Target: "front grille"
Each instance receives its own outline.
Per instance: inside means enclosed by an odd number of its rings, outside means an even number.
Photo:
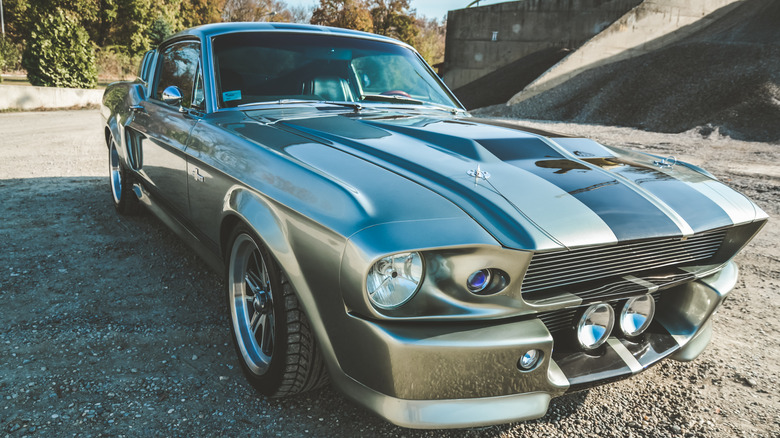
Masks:
[[[606,247],[588,248],[537,254],[532,259],[522,284],[523,294],[531,293],[591,281],[629,274],[670,266],[681,266],[708,259],[714,255],[720,247],[724,239],[725,231],[715,231],[692,236],[685,240],[675,239],[664,239],[622,244]]]

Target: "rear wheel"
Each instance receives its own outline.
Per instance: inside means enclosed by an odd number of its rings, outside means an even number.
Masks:
[[[237,355],[246,378],[259,392],[271,397],[284,397],[314,389],[327,383],[327,372],[307,318],[300,307],[294,291],[270,255],[247,227],[241,226],[236,229],[231,237],[227,263],[227,293],[231,331]]]
[[[121,214],[126,215],[132,215],[137,213],[140,208],[140,203],[132,189],[132,183],[128,175],[127,169],[123,166],[119,156],[116,143],[112,138],[109,148],[109,169],[110,187],[112,196],[116,210]]]

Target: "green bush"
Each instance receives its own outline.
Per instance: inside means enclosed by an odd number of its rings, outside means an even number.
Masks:
[[[86,31],[73,14],[58,8],[51,12],[43,13],[33,24],[26,48],[22,57],[22,66],[26,69],[28,79],[32,85],[80,88],[94,88],[97,83],[97,73],[94,47]]]
[[[20,45],[13,43],[10,39],[0,36],[0,72],[9,72],[21,70],[21,58],[22,50]]]
[[[162,16],[158,16],[158,17],[147,30],[146,33],[152,46],[156,46],[163,42],[164,39],[169,36],[174,34],[176,30],[175,26]]]
[[[131,56],[127,54],[123,47],[115,45],[97,49],[97,67],[98,75],[101,80],[123,80],[135,78],[141,58],[140,56]]]

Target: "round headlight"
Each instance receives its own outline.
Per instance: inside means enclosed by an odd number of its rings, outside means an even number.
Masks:
[[[590,351],[594,350],[600,346],[606,341],[610,334],[614,324],[614,312],[611,306],[604,303],[589,306],[582,315],[577,325],[576,330],[577,341],[582,349],[586,351]]]
[[[643,333],[650,326],[655,310],[655,301],[651,295],[647,294],[642,296],[629,299],[625,304],[620,312],[619,323],[620,328],[624,335],[628,337],[634,337]]]
[[[371,268],[368,274],[366,285],[369,298],[374,305],[383,309],[390,309],[398,307],[410,300],[418,289],[423,275],[423,264],[421,255],[415,252],[397,254],[380,259]]]
[[[483,291],[489,284],[491,279],[491,274],[490,270],[486,269],[482,269],[477,271],[476,271],[469,276],[467,280],[467,287],[471,292],[476,293]]]

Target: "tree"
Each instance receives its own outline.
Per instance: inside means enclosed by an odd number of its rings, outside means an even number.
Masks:
[[[222,21],[222,12],[226,6],[226,0],[183,0],[181,4],[181,23],[184,28],[194,27],[199,25],[218,22]]]
[[[373,24],[368,5],[365,0],[320,0],[320,6],[312,12],[311,24],[331,26],[351,29],[369,32],[373,31]]]
[[[443,62],[444,58],[445,41],[446,33],[446,24],[439,24],[436,19],[427,19],[423,17],[417,19],[416,26],[419,31],[413,44],[420,54],[429,64],[434,65]]]
[[[118,5],[117,24],[110,40],[115,44],[124,48],[127,54],[132,57],[136,57],[160,43],[164,37],[183,29],[181,17],[182,0],[157,3],[152,0],[117,0]]]
[[[410,10],[410,4],[409,0],[373,0],[370,10],[373,24],[373,32],[377,34],[393,37],[409,44],[413,44],[419,31],[416,25],[415,11]]]
[[[145,32],[148,36],[149,41],[152,46],[156,46],[163,42],[165,38],[175,33],[175,26],[163,16],[159,16],[155,20]]]
[[[6,30],[6,38],[18,43],[23,41],[28,33],[26,26],[27,22],[26,16],[29,14],[30,4],[28,0],[2,0],[4,17]]]
[[[56,7],[52,12],[40,15],[32,26],[27,45],[22,57],[22,65],[27,71],[28,79],[32,85],[83,88],[94,88],[97,83],[97,73],[93,43],[89,39],[87,32],[73,13]]]
[[[222,13],[222,18],[226,21],[234,22],[235,21],[288,21],[283,18],[289,14],[286,10],[287,8],[284,2],[273,0],[227,0]]]
[[[148,50],[151,46],[151,42],[146,34],[146,31],[157,17],[153,15],[152,0],[117,0],[118,5],[117,24],[114,29],[112,37],[112,42],[117,45],[123,47],[127,54],[131,56],[135,56]]]
[[[83,15],[77,11],[82,19],[82,23],[93,41],[100,47],[104,46],[108,40],[111,32],[116,23],[118,11],[118,5],[117,0],[92,0],[94,3],[94,8],[90,8],[90,14]],[[67,8],[67,6],[62,7]]]
[[[307,24],[311,22],[312,15],[314,8],[305,6],[293,6],[288,8],[290,15],[290,21],[294,23],[303,23]]]

